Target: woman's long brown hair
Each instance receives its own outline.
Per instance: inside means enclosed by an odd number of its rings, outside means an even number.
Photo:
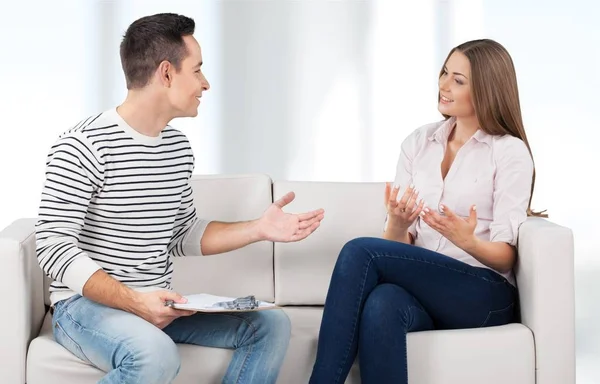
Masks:
[[[508,52],[501,44],[489,39],[480,39],[466,42],[452,49],[448,55],[440,72],[440,78],[444,72],[444,68],[451,55],[456,51],[460,52],[468,58],[471,68],[471,94],[477,119],[481,130],[491,135],[502,135],[509,134],[522,140],[527,147],[533,160],[533,155],[527,138],[522,119],[516,75],[513,62]],[[531,188],[531,192],[527,212],[528,216],[548,217],[544,212],[535,212],[531,210],[531,204],[535,182],[535,165],[534,167]],[[447,119],[451,116],[443,115]]]

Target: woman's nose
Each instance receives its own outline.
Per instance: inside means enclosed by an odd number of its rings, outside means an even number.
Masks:
[[[441,90],[448,90],[448,80],[449,82],[448,76],[444,76],[440,77],[438,85]]]

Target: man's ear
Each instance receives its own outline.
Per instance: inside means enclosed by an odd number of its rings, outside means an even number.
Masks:
[[[159,65],[158,70],[157,69],[158,74],[161,84],[166,87],[170,87],[171,86],[172,78],[172,72],[174,68],[173,67],[170,62],[166,61],[162,61]]]

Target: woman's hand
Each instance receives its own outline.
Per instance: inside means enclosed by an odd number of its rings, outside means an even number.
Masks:
[[[388,213],[388,228],[393,228],[397,231],[407,231],[410,226],[419,216],[423,209],[424,205],[423,198],[417,204],[418,192],[413,185],[409,186],[405,191],[402,197],[398,202],[397,198],[400,187],[396,186],[392,188],[390,183],[386,183],[384,198],[384,202]]]
[[[468,252],[472,251],[477,239],[474,233],[477,223],[476,208],[474,204],[471,208],[469,217],[465,218],[457,216],[454,212],[444,205],[440,205],[440,211],[444,213],[444,217],[431,209],[425,208],[421,216],[426,223],[458,247]]]

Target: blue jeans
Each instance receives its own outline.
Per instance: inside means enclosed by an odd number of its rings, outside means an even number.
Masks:
[[[98,383],[159,384],[170,383],[179,372],[180,360],[175,342],[222,348],[234,349],[233,357],[223,380],[224,383],[275,383],[288,346],[290,335],[290,321],[282,310],[269,310],[254,312],[226,313],[215,314],[197,313],[191,316],[178,318],[162,330],[141,318],[130,313],[104,306],[79,295],[56,303],[52,320],[55,340],[76,356],[108,373]],[[203,382],[200,376],[197,382]]]
[[[438,253],[423,248],[378,238],[358,238],[347,243],[341,251],[334,269],[327,296],[319,335],[317,355],[310,380],[312,384],[343,383],[358,353],[361,380],[363,384],[376,383],[408,383],[406,339],[407,332],[441,329],[474,328],[506,324],[513,321],[517,291],[504,277],[488,269],[475,267]]]

